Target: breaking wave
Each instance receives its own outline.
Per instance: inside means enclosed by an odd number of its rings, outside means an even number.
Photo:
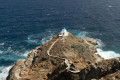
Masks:
[[[120,54],[115,52],[116,51],[111,51],[107,50],[109,51],[104,51],[103,49],[105,46],[103,42],[99,39],[96,39],[98,44],[97,49],[97,53],[95,54],[98,54],[105,59],[109,59],[113,58],[120,57]],[[85,38],[83,37],[87,37],[88,32],[83,32],[85,31],[81,32],[80,32],[75,35],[75,36]]]
[[[109,59],[113,58],[120,57],[120,54],[117,53],[113,51],[103,51],[102,49],[98,48],[97,49],[97,53],[95,54],[98,54],[105,59]]]
[[[27,50],[29,51],[25,51],[23,55],[24,57],[28,57],[26,56],[32,51]]]
[[[8,76],[9,70],[10,70],[12,66],[8,66],[6,67],[2,66],[1,68],[0,66],[0,80],[6,80],[7,74]]]
[[[85,37],[87,36],[88,32],[83,31],[81,32],[77,34],[76,33],[76,37],[86,38]]]
[[[35,45],[41,45],[48,41],[49,40],[54,36],[54,33],[50,31],[49,30],[47,35],[46,32],[44,33],[39,34],[29,35],[26,41],[28,44]],[[46,34],[46,35],[45,36],[45,34]]]
[[[105,59],[109,59],[113,58],[120,57],[120,54],[115,52],[116,51],[108,51],[110,50],[106,51],[102,50],[103,47],[105,47],[104,43],[99,39],[97,39],[98,44],[97,49],[97,53],[95,54],[98,54]]]
[[[0,50],[0,54],[4,53],[2,52],[4,51]]]
[[[7,62],[8,61],[14,61],[12,62],[10,63],[14,64],[12,63],[15,62],[26,57],[27,57],[27,55],[33,50],[24,50],[26,51],[18,50],[14,50],[10,47],[9,47],[5,50],[0,50],[0,54],[2,55],[6,55],[9,57],[7,59],[3,57],[0,57],[1,60],[2,58],[2,60]],[[50,32],[50,34],[46,36],[45,35],[41,37],[41,34],[37,34],[28,36],[27,40],[24,42],[28,42],[27,43],[34,46],[35,45],[36,46],[44,44],[46,42],[51,39],[51,38],[55,35]],[[6,65],[3,63],[5,65],[0,66],[0,80],[6,80],[6,78],[8,75],[8,73],[10,69],[12,66],[10,65]],[[1,43],[0,46],[3,46],[4,44],[5,43]],[[6,60],[3,60],[4,59]]]
[[[2,50],[4,51],[0,50],[0,56],[1,54],[0,59],[0,65],[1,63],[0,68],[0,80],[6,80],[6,78],[8,75],[8,73],[14,63],[15,62],[26,57],[30,51],[31,50],[26,50],[25,52],[23,51],[24,52],[17,50],[19,51],[15,51],[13,50],[9,47],[6,51]],[[6,57],[7,57],[7,58],[6,59]]]

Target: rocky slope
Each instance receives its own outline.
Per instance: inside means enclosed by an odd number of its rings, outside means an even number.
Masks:
[[[51,40],[40,46],[35,48],[33,51],[31,51],[26,59],[23,59],[15,63],[15,64],[11,69],[7,78],[7,80],[119,80],[120,78],[120,74],[119,76],[120,70],[120,58],[113,59],[109,60],[105,60],[98,55],[94,54],[96,53],[96,47],[97,43],[96,40],[95,40],[91,38],[81,39],[83,38],[78,38],[69,33],[70,34],[66,37],[60,37],[59,39],[58,35],[57,35],[51,39]],[[111,77],[113,78],[110,78]]]

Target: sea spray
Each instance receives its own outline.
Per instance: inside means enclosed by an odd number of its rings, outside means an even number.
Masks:
[[[120,54],[117,53],[113,51],[103,51],[102,49],[98,48],[97,49],[97,53],[95,54],[98,54],[105,59],[109,59],[113,58],[120,57]]]
[[[120,57],[120,54],[115,52],[116,51],[111,51],[107,50],[109,51],[105,51],[102,49],[106,46],[105,45],[102,41],[103,40],[97,39],[96,38],[98,45],[96,46],[97,50],[97,53],[94,54],[98,54],[105,59],[109,59],[113,58]],[[79,37],[83,38],[87,37],[87,34],[90,34],[88,32],[82,31],[74,35],[77,37]]]
[[[13,60],[15,59],[17,61],[28,56],[27,56],[32,50],[26,50],[27,51],[21,52],[21,51],[14,51],[14,50],[13,51],[11,47],[8,47],[8,49],[5,51],[0,50],[0,54],[13,53],[14,55],[10,58]],[[30,36],[28,38],[27,42],[28,42],[28,44],[36,44],[36,45],[44,44],[46,42],[49,40],[53,37],[53,34],[50,35],[41,39],[41,40],[36,40],[40,38],[34,39],[35,37],[34,38]],[[6,78],[8,75],[9,70],[11,69],[12,65],[9,66],[6,66],[6,67],[5,66],[2,66],[0,67],[0,80],[6,80]],[[14,56],[14,59],[13,59],[13,56]],[[17,58],[15,56],[18,56]],[[18,58],[18,57],[20,57]],[[17,60],[16,59],[17,59]]]
[[[11,70],[12,64],[11,66],[3,67],[5,66],[0,67],[0,80],[6,80],[6,78],[8,75],[10,68]]]
[[[95,54],[98,54],[105,59],[109,59],[113,58],[120,57],[120,54],[119,54],[114,51],[109,51],[111,50],[106,51],[102,50],[105,46],[103,42],[99,39],[96,39],[98,44],[97,49],[97,53]]]

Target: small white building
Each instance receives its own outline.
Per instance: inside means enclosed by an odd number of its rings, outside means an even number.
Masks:
[[[62,31],[59,33],[59,37],[69,36],[68,35],[68,33],[65,27],[63,27]]]

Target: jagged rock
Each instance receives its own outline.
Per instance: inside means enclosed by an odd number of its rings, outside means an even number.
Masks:
[[[77,73],[73,73],[65,71],[60,74],[59,73],[56,77],[54,76],[50,76],[48,80],[119,80],[120,78],[120,61],[116,59],[112,59],[108,60],[104,60],[100,62],[90,65],[89,65],[83,69],[79,72]],[[114,79],[111,79],[112,78]]]
[[[78,38],[69,33],[68,36],[62,37],[59,38],[58,35],[57,35],[51,39],[51,40],[44,44],[38,47],[29,53],[27,58],[19,61],[15,63],[15,64],[9,72],[9,77],[8,75],[7,80],[84,80],[97,79],[101,79],[101,80],[105,77],[103,76],[110,76],[108,75],[114,73],[119,70],[120,70],[120,59],[118,58],[109,60],[105,60],[103,59],[99,56],[93,53],[96,53],[96,49],[97,41],[91,38],[81,39],[83,38]],[[119,77],[119,75],[116,76]]]

